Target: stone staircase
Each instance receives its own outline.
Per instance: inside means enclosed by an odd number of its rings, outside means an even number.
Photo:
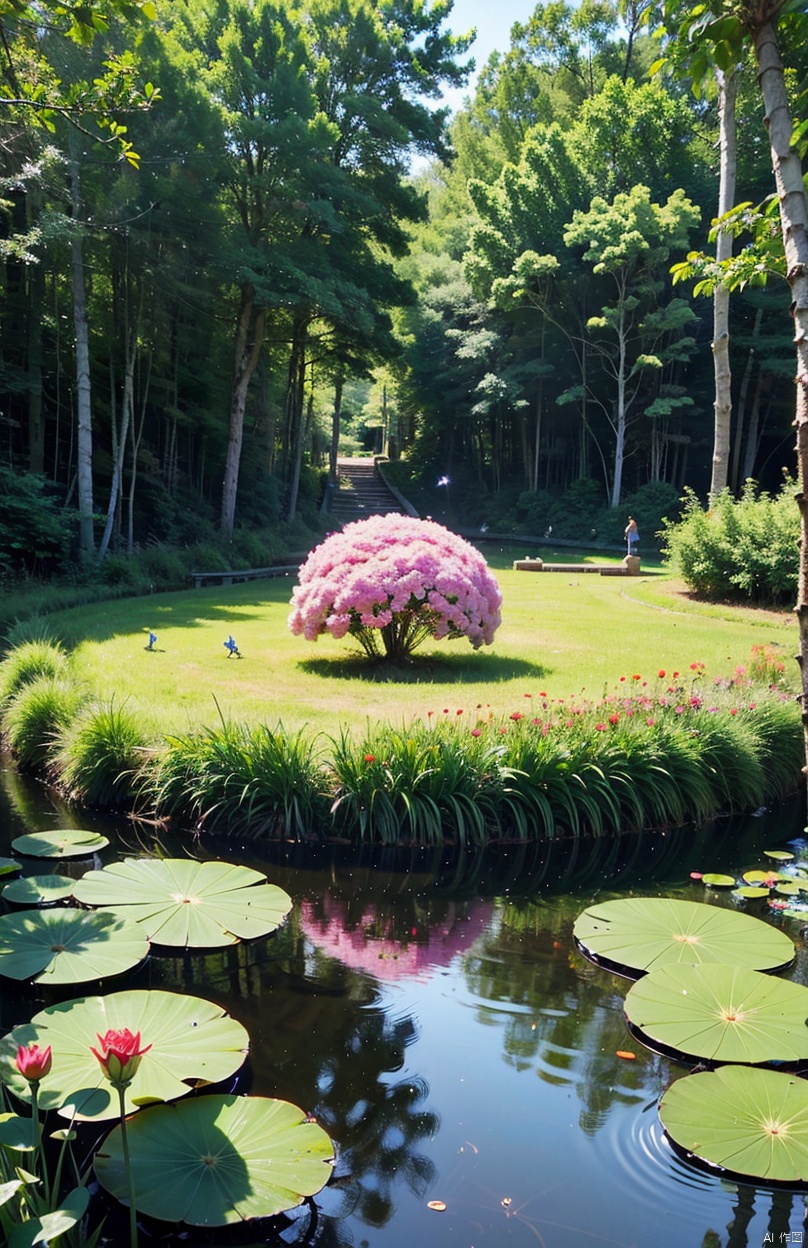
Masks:
[[[329,515],[341,525],[377,514],[415,514],[413,509],[408,510],[404,500],[394,494],[383,480],[373,460],[366,458],[339,458],[337,462],[338,488],[332,495]]]

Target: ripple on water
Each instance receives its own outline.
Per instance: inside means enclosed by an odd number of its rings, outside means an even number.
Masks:
[[[793,1241],[780,1239],[780,1233],[802,1230],[805,1205],[803,1194],[771,1190],[733,1182],[679,1154],[669,1142],[658,1116],[655,1098],[641,1107],[610,1115],[597,1134],[597,1144],[611,1177],[613,1206],[630,1208],[632,1226],[657,1227],[654,1239],[655,1248],[677,1248],[681,1245],[701,1245],[708,1228],[721,1233],[720,1243],[739,1244],[754,1248],[765,1243],[764,1236],[774,1224],[779,1228],[774,1243]]]

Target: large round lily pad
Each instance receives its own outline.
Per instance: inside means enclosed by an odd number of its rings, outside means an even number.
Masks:
[[[140,1031],[142,1044],[151,1045],[126,1093],[127,1112],[133,1112],[146,1103],[176,1100],[194,1087],[228,1078],[242,1065],[250,1042],[245,1028],[216,1004],[200,998],[172,992],[134,990],[68,1001],[45,1009],[0,1040],[0,1076],[21,1100],[30,1100],[30,1086],[17,1072],[14,1060],[18,1045],[33,1043],[53,1046],[53,1067],[40,1086],[38,1099],[41,1109],[58,1108],[69,1117],[103,1119],[119,1116],[118,1094],[107,1081],[89,1046],[98,1047],[96,1037],[112,1030]]]
[[[59,858],[88,856],[105,847],[109,844],[108,838],[91,830],[62,829],[52,831],[32,833],[21,836],[12,841],[12,848],[19,854],[30,856],[48,858]]]
[[[668,898],[626,898],[590,906],[577,918],[573,932],[582,949],[591,957],[628,973],[643,973],[662,965],[685,963],[719,962],[764,970],[779,969],[789,964],[795,956],[795,945],[785,933],[748,914],[702,903]]]
[[[678,1079],[663,1095],[659,1108],[661,1122],[673,1142],[701,1160],[723,1168],[731,1174],[773,1183],[808,1184],[808,1081],[785,1073],[741,1066],[725,1066],[714,1072],[704,1072]]]
[[[76,899],[84,904],[112,909],[140,922],[152,941],[165,946],[206,948],[232,944],[241,939],[250,939],[266,935],[278,928],[291,908],[291,899],[283,889],[268,883],[261,873],[245,867],[217,861],[203,862],[181,859],[130,859],[85,874],[73,889]]]
[[[18,980],[32,979],[45,986],[87,982],[122,973],[137,965],[148,953],[148,942],[144,929],[112,912],[89,912],[72,908],[48,910],[27,910],[0,917],[0,974]]]
[[[290,1103],[262,1097],[200,1096],[171,1106],[154,1107],[135,1116],[127,1125],[138,1211],[154,1218],[200,1226],[222,1226],[248,1219],[268,1217],[292,1208],[320,1190],[330,1178],[335,1152],[327,1133]],[[94,1167],[99,1182],[118,1199],[128,1204],[128,1188],[121,1147],[120,1125],[111,1131],[95,1156]]]
[[[651,1042],[691,1058],[738,1063],[795,1062],[808,1059],[808,987],[744,968],[714,963],[660,967],[633,984],[625,1000],[626,1018]]]
[[[18,905],[34,906],[52,904],[64,900],[72,895],[74,882],[71,878],[53,874],[45,876],[35,876],[21,877],[11,882],[2,889],[2,896],[5,901]]]

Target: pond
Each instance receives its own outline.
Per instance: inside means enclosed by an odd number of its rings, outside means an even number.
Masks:
[[[227,1089],[287,1098],[316,1117],[338,1146],[336,1176],[314,1203],[280,1225],[228,1237],[195,1232],[167,1242],[355,1245],[359,1248],[582,1248],[761,1248],[764,1244],[808,1243],[804,1194],[730,1182],[675,1155],[660,1126],[656,1108],[660,1094],[683,1067],[642,1047],[627,1031],[622,1004],[630,982],[592,964],[574,947],[572,923],[587,903],[615,896],[664,894],[730,906],[733,902],[689,879],[692,871],[737,871],[761,865],[761,851],[802,835],[803,800],[749,819],[638,837],[529,847],[512,846],[458,861],[448,852],[359,852],[336,846],[302,853],[297,847],[187,839],[172,844],[159,832],[128,821],[80,820],[42,788],[0,771],[0,855],[17,834],[66,826],[92,826],[113,838],[103,855],[66,866],[74,876],[126,853],[191,852],[200,858],[227,857],[263,871],[294,898],[292,914],[276,936],[209,954],[154,956],[119,986],[187,990],[217,1001],[248,1028],[252,1048],[247,1066]],[[41,1008],[43,998],[5,984],[0,997],[3,1033]],[[808,956],[797,920],[783,920],[798,949],[789,977],[808,983]],[[140,1243],[165,1242],[169,1229],[151,1222]],[[25,860],[25,872],[42,874],[43,864]]]

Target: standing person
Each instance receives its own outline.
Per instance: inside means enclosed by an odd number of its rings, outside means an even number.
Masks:
[[[624,533],[627,543],[627,552],[630,557],[637,554],[640,537],[637,523],[633,517],[629,516],[627,525]]]

